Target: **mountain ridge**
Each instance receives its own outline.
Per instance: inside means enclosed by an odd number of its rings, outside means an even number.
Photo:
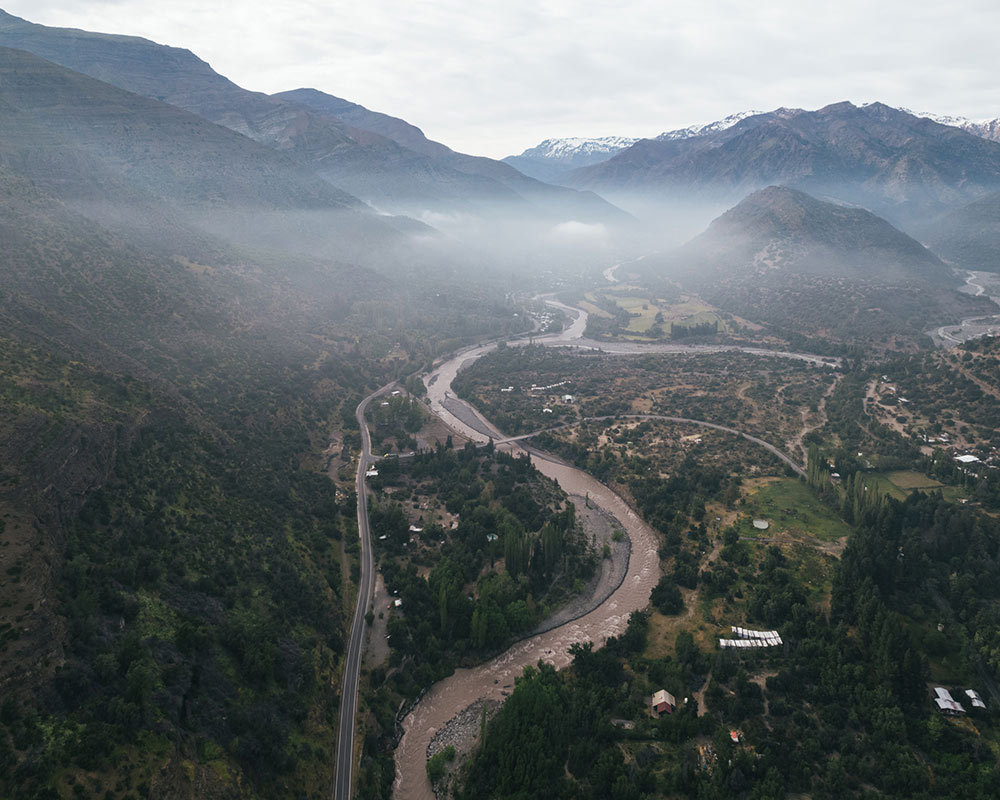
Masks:
[[[797,108],[780,108],[770,112],[752,110],[736,112],[718,120],[666,131],[654,136],[636,138],[632,137],[610,136],[597,138],[577,137],[549,138],[519,154],[506,157],[505,161],[540,179],[562,181],[574,169],[603,163],[641,142],[645,138],[662,142],[675,141],[719,134],[750,118],[766,118],[772,115],[789,117],[808,112]],[[976,120],[926,112],[915,112],[900,106],[897,110],[962,130],[987,140],[1000,141],[1000,118]]]
[[[177,106],[280,151],[306,165],[326,181],[384,211],[420,217],[426,211],[446,213],[491,208],[535,219],[540,214],[563,219],[562,205],[582,221],[627,221],[627,215],[591,193],[544,185],[521,174],[508,165],[488,159],[455,153],[445,146],[426,139],[418,128],[404,121],[328,95],[350,122],[329,114],[330,104],[317,110],[319,92],[302,90],[269,95],[244,89],[216,72],[189,50],[158,44],[142,38],[42,26],[0,11],[0,44],[27,50],[49,60],[133,92]]]
[[[682,258],[698,264],[693,269],[699,280],[708,281],[721,277],[726,264],[755,274],[775,270],[857,280],[910,283],[915,280],[940,285],[952,285],[956,282],[945,264],[924,246],[883,219],[864,209],[826,202],[789,187],[772,185],[756,191],[712,222],[707,230],[681,248]]]
[[[821,200],[787,186],[770,186],[752,193],[716,219],[700,234],[665,257],[644,260],[644,271],[694,291],[712,304],[753,322],[767,325],[782,335],[863,345],[867,348],[913,350],[927,346],[926,330],[959,318],[991,313],[993,303],[956,292],[959,281],[952,269],[917,241],[866,209]]]
[[[860,106],[844,101],[813,111],[782,109],[746,118],[721,131],[698,137],[668,141],[643,140],[601,164],[574,170],[564,182],[579,188],[592,188],[627,206],[627,198],[645,199],[652,203],[734,203],[746,194],[773,183],[788,184],[807,192],[868,207],[898,224],[929,218],[1000,188],[1000,145],[966,132],[877,103]]]

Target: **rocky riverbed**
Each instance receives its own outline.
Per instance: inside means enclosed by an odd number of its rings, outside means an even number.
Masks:
[[[488,724],[502,704],[495,700],[479,699],[461,711],[436,732],[428,746],[426,755],[428,759],[450,746],[455,749],[455,758],[447,764],[445,776],[433,786],[436,800],[444,800],[450,796],[452,787],[462,765],[471,755],[478,744],[481,731],[484,721]]]

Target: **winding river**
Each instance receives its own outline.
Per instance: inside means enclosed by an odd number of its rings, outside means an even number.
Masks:
[[[928,333],[937,345],[948,347],[961,344],[971,339],[983,336],[1000,334],[1000,313],[966,318],[956,324],[940,326]],[[988,293],[992,291],[998,291],[998,273],[979,271],[967,271],[965,292],[977,297],[986,296],[1000,307],[1000,297]]]
[[[542,660],[562,669],[570,663],[569,646],[575,642],[592,641],[599,647],[608,637],[624,632],[630,613],[645,607],[660,575],[656,533],[616,493],[583,471],[536,453],[530,454],[537,470],[557,481],[566,493],[590,497],[591,502],[615,516],[632,541],[631,555],[625,579],[603,604],[584,616],[552,630],[521,641],[497,657],[471,669],[461,669],[434,685],[402,722],[404,733],[396,751],[396,775],[393,794],[395,800],[433,800],[434,795],[426,774],[427,749],[434,734],[463,709],[479,699],[503,700],[524,668]],[[467,347],[424,377],[432,411],[454,430],[475,441],[500,440],[504,435],[468,404],[455,397],[450,386],[459,371],[495,348],[495,344]],[[550,299],[545,302],[575,318],[561,333],[532,338],[534,344],[600,350],[608,354],[744,352],[763,356],[791,358],[822,366],[834,366],[837,360],[810,355],[741,347],[692,345],[613,343],[593,341],[582,337],[587,324],[587,313]],[[504,446],[517,450],[516,443]]]

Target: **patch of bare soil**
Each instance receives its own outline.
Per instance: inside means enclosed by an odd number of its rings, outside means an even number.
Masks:
[[[846,547],[847,537],[845,536],[833,542],[820,540],[812,537],[805,533],[793,529],[777,532],[767,538],[768,542],[775,545],[790,544],[804,544],[812,549],[839,559]]]
[[[369,668],[380,666],[388,660],[390,652],[389,642],[386,637],[389,617],[395,611],[391,608],[393,599],[386,589],[381,573],[376,573],[376,579],[373,596],[373,603],[374,619],[372,625],[368,626],[367,639],[364,651],[364,658],[365,666]]]
[[[467,440],[464,436],[455,432],[437,417],[431,416],[422,429],[413,436],[417,442],[418,449],[433,450],[439,442],[444,445],[450,434],[455,447],[462,447]]]
[[[750,681],[758,685],[762,692],[764,700],[764,718],[765,724],[769,729],[773,729],[769,719],[769,703],[766,688],[766,682],[767,678],[777,675],[777,671],[772,670],[770,671],[765,671],[751,678]]]

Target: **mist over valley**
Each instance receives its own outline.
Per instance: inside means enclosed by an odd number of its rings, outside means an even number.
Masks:
[[[555,137],[573,118],[552,104],[553,136],[502,160],[454,150],[387,108],[368,109],[348,71],[270,93],[237,84],[179,41],[83,30],[43,25],[0,10],[0,796],[14,798],[566,798],[992,797],[1000,774],[1000,475],[1000,143],[996,122],[833,98],[816,108],[730,109],[717,120],[679,128],[665,108],[660,134]],[[486,49],[462,71],[491,103]],[[542,100],[524,94],[524,128]],[[540,99],[552,76],[536,74]]]

